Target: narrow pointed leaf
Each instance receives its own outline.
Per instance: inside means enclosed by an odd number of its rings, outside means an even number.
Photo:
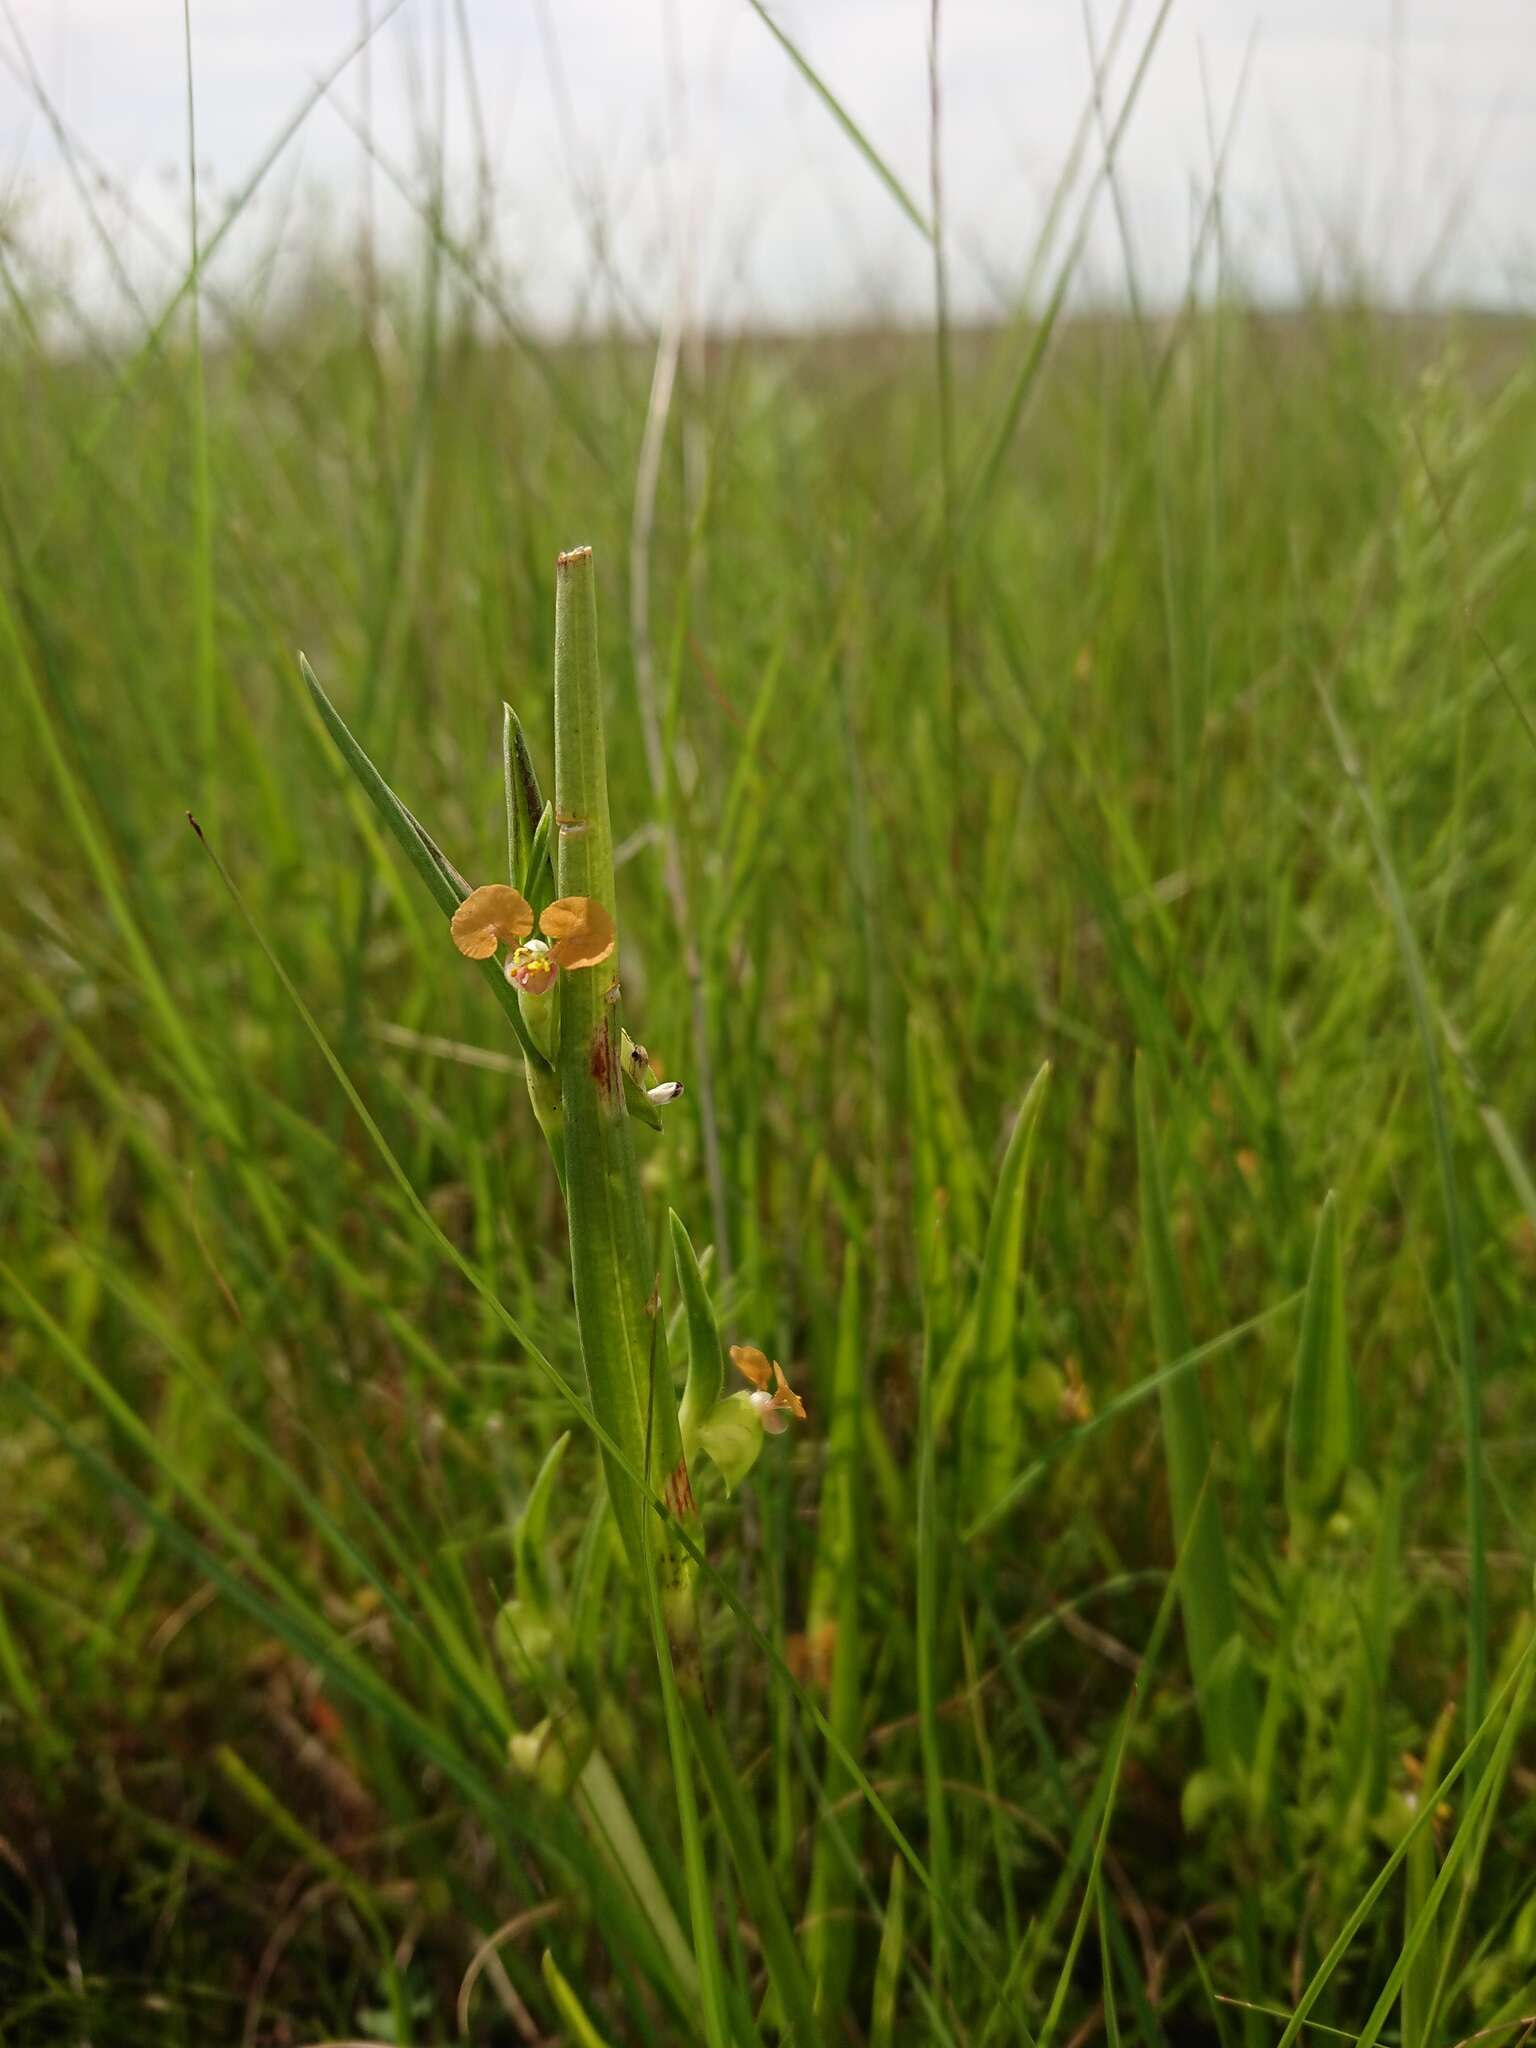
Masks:
[[[975,1350],[970,1369],[966,1456],[970,1498],[981,1513],[999,1499],[1018,1470],[1022,1451],[1015,1349],[1030,1164],[1050,1071],[1049,1062],[1041,1066],[1019,1111],[1004,1158],[989,1220],[978,1289]]]
[[[1210,1443],[1202,1391],[1194,1374],[1167,1378],[1160,1390],[1165,1455],[1176,1542],[1187,1558],[1182,1577],[1181,1597],[1190,1662],[1199,1695],[1208,1749],[1217,1767],[1242,1766],[1251,1758],[1257,1731],[1257,1704],[1247,1667],[1233,1672],[1224,1654],[1239,1631],[1223,1531],[1209,1491]],[[1143,1250],[1154,1339],[1160,1364],[1166,1367],[1190,1351],[1190,1333],[1174,1251],[1166,1192],[1152,1115],[1146,1058],[1137,1056],[1135,1090]]]
[[[608,2044],[595,2028],[576,1994],[555,1963],[552,1953],[546,1950],[542,1958],[542,1973],[573,2048],[608,2048]]]
[[[860,1448],[863,1432],[864,1356],[858,1258],[852,1245],[846,1248],[833,1369],[827,1455],[818,1515],[817,1548],[805,1628],[813,1664],[825,1667],[831,1720],[842,1743],[854,1751],[859,1745],[862,1713],[859,1589]],[[853,1958],[853,1914],[862,1807],[841,1808],[852,1785],[837,1756],[827,1759],[823,1780],[823,1813],[813,1858],[809,1897],[809,1958],[821,2011],[838,2014],[845,2008]]]
[[[679,1422],[685,1455],[691,1455],[700,1428],[724,1392],[725,1360],[718,1324],[694,1247],[681,1218],[671,1210],[669,1220],[674,1262],[684,1304],[688,1342],[688,1366]]]
[[[1304,1548],[1334,1504],[1356,1451],[1354,1397],[1346,1348],[1341,1249],[1335,1197],[1331,1192],[1324,1203],[1310,1268],[1294,1371],[1287,1448],[1285,1491],[1293,1550]]]
[[[503,770],[508,842],[508,880],[526,895],[535,832],[545,808],[537,774],[521,723],[511,705],[503,702]]]
[[[470,893],[470,886],[391,789],[332,704],[304,655],[299,656],[302,676],[320,716],[347,765],[440,908],[449,916]],[[493,958],[480,963],[480,971],[493,990],[535,1072],[545,1070],[548,1064],[533,1043],[521,1016],[516,995]]]

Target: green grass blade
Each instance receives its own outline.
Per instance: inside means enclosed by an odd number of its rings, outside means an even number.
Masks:
[[[194,557],[193,570],[199,787],[213,806],[221,805],[221,792],[214,772],[219,758],[220,713],[213,550],[214,521],[202,324],[202,270],[199,221],[199,193],[191,9],[190,0],[183,0],[183,13],[190,262],[188,276],[192,364],[190,392],[194,520]]]
[[[1487,1774],[1491,1781],[1475,1831],[1470,1833],[1470,1845],[1463,1856],[1462,1835],[1469,1833],[1465,1820],[1447,1859],[1461,1862],[1459,1889],[1448,1929],[1439,1944],[1439,1958],[1425,2015],[1424,2038],[1432,2041],[1451,1994],[1451,1981],[1472,1906],[1480,1885],[1489,1844],[1499,1817],[1498,1804],[1510,1776],[1516,1740],[1524,1731],[1536,1667],[1528,1667],[1519,1683],[1509,1714],[1489,1762]],[[1423,1911],[1427,1937],[1419,1952],[1420,1958],[1432,1963],[1436,1899],[1432,1894],[1424,1900]],[[1412,1942],[1417,1932],[1416,1921],[1409,1921],[1407,1939]],[[1399,1985],[1405,2002],[1408,1994],[1408,1976]]]
[[[1036,2039],[1036,2048],[1044,2048],[1053,2039],[1060,2022],[1072,1980],[1072,1975],[1087,1929],[1089,1919],[1099,1901],[1102,1864],[1117,1797],[1126,1748],[1135,1718],[1138,1695],[1123,1719],[1115,1747],[1105,1799],[1095,1833],[1092,1859],[1078,1916],[1069,1939],[1047,2013]]]
[[[863,1712],[859,1598],[860,1456],[863,1428],[864,1359],[858,1255],[851,1244],[845,1250],[831,1386],[826,1458],[818,1513],[817,1546],[806,1613],[806,1634],[814,1659],[827,1665],[830,1718],[843,1745],[858,1749]],[[808,1890],[808,1963],[822,2015],[839,2015],[845,2011],[854,1947],[851,1922],[858,1855],[860,1809],[850,1817],[838,1811],[851,1785],[835,1754],[828,1758],[823,1776],[823,1817],[816,1838]]]
[[[1471,1266],[1448,1107],[1443,1086],[1433,1012],[1423,962],[1385,826],[1369,787],[1358,755],[1326,686],[1319,678],[1318,690],[1342,769],[1359,802],[1366,821],[1410,993],[1427,1089],[1453,1278],[1464,1456],[1468,1571],[1467,1630],[1468,1683],[1466,1712],[1468,1726],[1481,1722],[1488,1691],[1488,1613],[1487,1550],[1481,1386]]]
[[[1526,1655],[1522,1660],[1514,1696],[1486,1767],[1480,1773],[1456,1833],[1422,1907],[1406,1929],[1401,1949],[1362,2031],[1357,2037],[1358,2048],[1374,2048],[1403,1988],[1421,1944],[1431,1936],[1443,1898],[1458,1875],[1464,1873],[1463,1902],[1475,1884],[1495,1800],[1507,1773],[1515,1740],[1523,1729],[1535,1669]],[[1445,1974],[1455,1944],[1446,1942],[1436,1998],[1427,2020],[1433,2027]]]
[[[892,1864],[872,1991],[869,2030],[869,2048],[894,2048],[897,2006],[901,1976],[904,1966],[906,1864],[898,1857]]]
[[[79,779],[59,739],[7,592],[0,584],[0,641],[65,811],[105,905],[167,1043],[187,1079],[190,1094],[211,1125],[229,1143],[237,1140],[235,1125],[180,1009],[166,984],[163,969],[132,910],[112,848],[80,786]]]
[[[1405,1942],[1410,1930],[1418,1930],[1417,1950],[1401,1988],[1401,2025],[1404,2048],[1433,2048],[1429,2024],[1438,1991],[1440,1944],[1436,1941],[1433,1917],[1428,1910],[1440,1855],[1432,1829],[1419,1836],[1406,1859],[1404,1874],[1403,1926]],[[1423,1759],[1424,1782],[1437,1782],[1443,1770],[1444,1752],[1453,1724],[1454,1710],[1448,1705],[1432,1731]]]
[[[1092,1794],[1075,1821],[1071,1841],[1045,1904],[1013,1957],[1004,1991],[993,2008],[981,2046],[1005,2019],[1014,2018],[1030,2001],[1039,1964],[1054,1940],[1086,1860],[1096,1867],[1101,1860],[1126,1740],[1139,1712],[1141,1698],[1156,1671],[1189,1563],[1188,1544],[1182,1547],[1162,1591],[1130,1701],[1121,1713],[1115,1746],[1102,1757]],[[1065,1972],[1059,1975],[1052,1999],[1053,2008],[1065,1995],[1065,1986],[1086,1926],[1085,1914],[1095,1895],[1096,1884],[1090,1881],[1085,1893]]]
[[[1182,1603],[1190,1657],[1212,1762],[1222,1768],[1243,1768],[1251,1758],[1257,1731],[1256,1703],[1249,1666],[1231,1661],[1243,1655],[1222,1527],[1209,1491],[1210,1440],[1199,1382],[1192,1375],[1166,1381],[1160,1394],[1169,1488],[1177,1543],[1189,1555],[1183,1578]],[[1190,1351],[1190,1340],[1151,1105],[1150,1080],[1145,1057],[1137,1057],[1135,1095],[1142,1234],[1151,1320],[1158,1357],[1165,1367]]]
[[[302,677],[321,719],[347,765],[439,907],[449,917],[470,892],[470,887],[391,789],[332,704],[303,654],[299,658]],[[544,1072],[549,1064],[533,1043],[522,1017],[516,995],[494,958],[478,963],[483,978],[493,991],[534,1071]]]
[[[549,1446],[524,1504],[513,1525],[512,1540],[515,1580],[520,1597],[547,1598],[550,1589],[545,1561],[549,1544],[548,1524],[563,1461],[571,1440],[569,1432],[564,1432]]]
[[[543,1976],[560,2018],[568,2032],[567,2037],[573,2048],[609,2048],[607,2044],[589,2019],[576,1994],[557,1966],[552,1953],[547,1950],[543,1954],[541,1966]]]
[[[682,1220],[675,1211],[669,1211],[669,1224],[675,1267],[685,1309],[688,1344],[688,1366],[679,1419],[684,1456],[691,1457],[700,1427],[724,1394],[725,1358],[717,1320],[695,1250]]]
[[[1293,2048],[1319,1999],[1396,1872],[1434,1820],[1444,1799],[1473,1764],[1518,1685],[1523,1693],[1528,1684],[1536,1642],[1534,1635],[1522,1650],[1514,1668],[1455,1761],[1434,1786],[1423,1791],[1417,1813],[1368,1888],[1347,1917],[1289,2017],[1275,2048]],[[1414,1924],[1426,1932],[1432,1923],[1433,1913],[1427,1907]],[[1463,1818],[1463,1827],[1479,1800],[1475,1789]]]
[[[727,1747],[716,1715],[702,1694],[683,1692],[682,1703],[689,1737],[703,1771],[762,1944],[763,1953],[782,2011],[788,2040],[807,2048],[821,2037],[811,1983],[779,1889],[762,1844],[757,1816],[745,1797],[737,1767]]]
[[[541,787],[522,725],[511,705],[503,702],[503,774],[507,827],[508,881],[531,898],[534,842],[545,808]]]
[[[852,143],[884,185],[908,219],[926,239],[931,239],[932,229],[920,209],[849,112],[805,56],[797,44],[778,23],[761,0],[747,0],[749,4]]]
[[[1105,143],[1105,157],[1081,213],[1078,225],[1059,266],[1049,299],[1036,325],[985,451],[977,461],[975,477],[959,521],[962,537],[974,534],[996,490],[1009,451],[1045,361],[1047,350],[1067,301],[1072,281],[1087,243],[1093,202],[1128,126],[1173,2],[1163,0],[1144,40],[1134,74]]]
[[[1016,1476],[1004,1495],[985,1516],[977,1518],[962,1531],[967,1544],[988,1534],[1030,1494],[1052,1463],[1107,1427],[1128,1410],[1154,1395],[1162,1397],[1170,1385],[1292,1312],[1305,1298],[1300,1290],[1218,1337],[1191,1349],[1101,1405],[1089,1420],[1062,1434]]]
[[[1342,1259],[1336,1200],[1331,1191],[1324,1203],[1310,1267],[1294,1369],[1287,1446],[1285,1489],[1292,1550],[1297,1556],[1306,1551],[1336,1500],[1345,1475],[1357,1456],[1355,1397],[1346,1344]]]
[[[930,1864],[934,1894],[947,1899],[952,1881],[951,1846],[940,1718],[944,1604],[941,1597],[941,1550],[944,1534],[939,1488],[935,1417],[937,1360],[934,1354],[935,1333],[925,1292],[925,1318],[917,1424],[915,1523],[916,1684]],[[942,2003],[948,1960],[947,1929],[937,1914],[930,1926],[929,1976],[934,1997]],[[942,1212],[935,1212],[935,1234],[942,1228]]]
[[[18,1397],[53,1430],[78,1463],[153,1528],[167,1547],[188,1558],[234,1607],[248,1614],[260,1627],[315,1665],[337,1688],[400,1733],[401,1739],[433,1762],[483,1818],[497,1825],[506,1817],[504,1792],[485,1778],[453,1741],[343,1645],[286,1585],[275,1582],[271,1599],[255,1590],[251,1580],[262,1575],[237,1535],[231,1549],[247,1568],[239,1571],[199,1540],[114,1467],[102,1453],[79,1436],[60,1415],[27,1388],[21,1388]],[[178,1490],[195,1503],[194,1491],[178,1480]]]
[[[975,1351],[969,1370],[971,1384],[967,1405],[967,1499],[983,1516],[1004,1495],[1019,1466],[1022,1444],[1016,1359],[1016,1335],[1030,1167],[1050,1070],[1049,1061],[1040,1068],[1017,1115],[1000,1172],[989,1219],[977,1293]]]
[[[1101,1885],[1096,1898],[1099,1941],[1100,1971],[1106,2048],[1121,2048],[1121,2036],[1115,1976],[1103,1890]]]

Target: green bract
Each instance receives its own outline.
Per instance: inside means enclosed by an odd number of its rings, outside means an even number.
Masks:
[[[720,1472],[728,1491],[733,1491],[749,1473],[761,1450],[766,1432],[761,1416],[748,1393],[740,1392],[719,1401],[699,1428],[698,1442]]]

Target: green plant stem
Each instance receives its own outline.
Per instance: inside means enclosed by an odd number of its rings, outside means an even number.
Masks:
[[[557,1068],[565,1131],[570,1255],[581,1348],[593,1410],[623,1450],[629,1470],[641,1470],[670,1510],[669,1518],[647,1516],[633,1480],[605,1450],[607,1482],[621,1539],[638,1574],[643,1543],[655,1543],[663,1610],[680,1675],[699,1663],[692,1561],[675,1536],[674,1521],[699,1526],[682,1450],[622,1076],[618,955],[608,965],[563,973],[558,984],[560,1034]],[[561,554],[556,567],[555,705],[557,884],[560,895],[592,897],[617,919],[597,639],[595,578],[589,547]]]

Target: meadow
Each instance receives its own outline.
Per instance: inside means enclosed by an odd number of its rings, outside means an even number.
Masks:
[[[1231,298],[1153,318],[1029,318],[993,331],[543,345],[445,235],[372,305],[320,278],[298,306],[176,318],[128,349],[10,288],[0,336],[0,949],[0,2041],[117,2044],[854,2042],[1220,2044],[1519,2041],[1536,2022],[1531,1467],[1536,1240],[1532,803],[1536,801],[1536,359],[1527,322],[1389,317],[1363,301],[1264,317]],[[556,555],[585,544],[558,654],[604,718],[624,1024],[685,1095],[633,1130],[622,1284],[654,1299],[642,1436],[624,1436],[571,1275],[595,1213],[564,1046],[534,1086],[566,1086],[571,1221],[525,1078],[522,1007],[457,956],[445,912],[468,885],[539,880],[539,803],[556,790]],[[805,1405],[728,1490],[688,1399],[715,1400],[722,1343],[778,1359]],[[686,1360],[692,1500],[660,1484]]]

